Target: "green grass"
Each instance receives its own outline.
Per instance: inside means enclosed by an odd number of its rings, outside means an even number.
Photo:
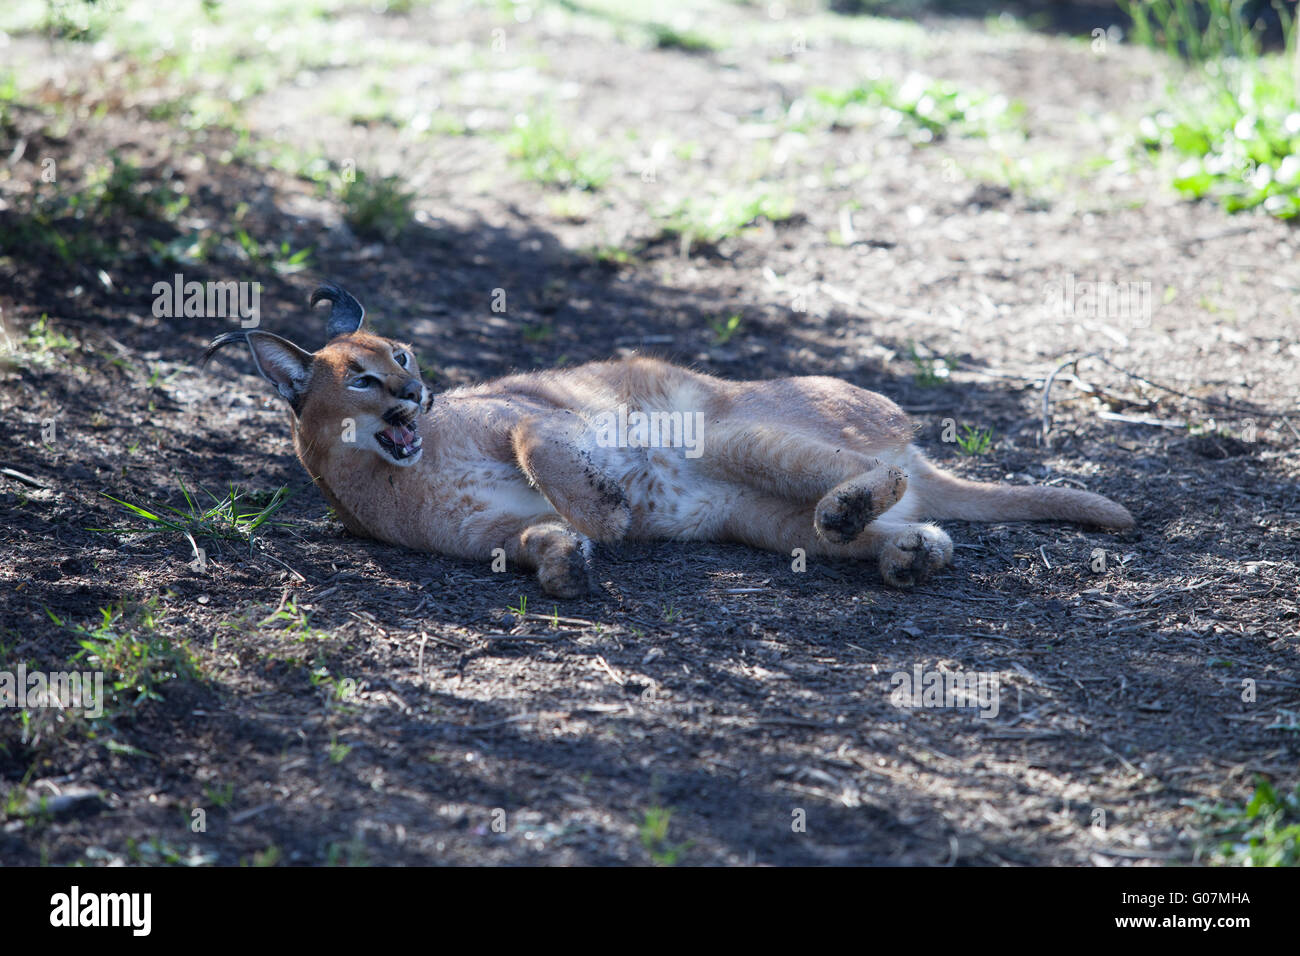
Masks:
[[[293,495],[284,486],[271,493],[252,493],[231,485],[223,498],[201,488],[199,492],[211,500],[211,504],[204,503],[181,482],[185,508],[178,508],[168,505],[139,505],[104,494],[131,514],[148,522],[144,528],[92,528],[88,530],[119,534],[175,533],[185,537],[198,554],[198,540],[210,541],[219,547],[222,541],[246,544],[251,554],[259,530],[274,526],[287,527],[288,523],[271,521],[275,515]]]
[[[149,177],[137,164],[112,151],[107,162],[88,168],[80,183],[60,177],[51,182],[39,181],[34,189],[15,202],[6,228],[0,231],[0,254],[16,254],[31,258],[37,251],[52,254],[67,263],[85,267],[110,265],[131,250],[122,243],[121,221],[130,218],[173,223],[188,204],[188,198],[171,190],[171,183]],[[59,175],[58,167],[52,167],[55,176]]]
[[[83,204],[87,206],[88,217],[102,220],[116,214],[141,218],[151,218],[166,206],[169,211],[168,218],[175,218],[189,202],[183,195],[169,201],[163,199],[160,185],[147,179],[142,169],[132,160],[123,158],[116,152],[110,152],[109,162],[92,168],[87,174],[84,190],[69,197],[74,209]]]
[[[332,842],[326,846],[324,856],[325,865],[333,867],[367,867],[371,864],[364,844],[359,838],[353,838],[344,843]]]
[[[331,740],[327,747],[327,754],[328,758],[332,764],[337,765],[341,764],[351,752],[353,748],[352,746],[339,742],[336,738]]]
[[[1278,5],[1288,46],[1285,54],[1263,52],[1258,21],[1252,22],[1245,13],[1243,0],[1134,0],[1126,5],[1135,22],[1134,38],[1186,61],[1166,90],[1167,105],[1144,118],[1139,126],[1139,140],[1153,157],[1171,157],[1170,184],[1188,199],[1210,199],[1232,213],[1260,207],[1273,216],[1290,220],[1300,213],[1300,63],[1295,61],[1296,27],[1291,9]]]
[[[1017,130],[1025,106],[1003,96],[962,89],[952,82],[937,80],[911,73],[902,83],[886,78],[870,80],[854,87],[840,89],[820,87],[809,90],[809,108],[795,126],[830,125],[834,126],[877,125],[894,128],[913,143],[926,144],[951,136],[986,137],[992,132]]]
[[[215,808],[222,809],[229,807],[233,802],[235,788],[233,782],[220,785],[212,784],[204,787],[204,796],[207,802]]]
[[[720,317],[710,321],[710,325],[715,334],[714,345],[724,345],[731,339],[738,330],[742,321],[741,313],[734,313],[724,319]]]
[[[1213,856],[1214,862],[1226,865],[1257,866],[1300,866],[1300,786],[1290,793],[1279,793],[1266,779],[1258,777],[1254,795],[1244,807],[1231,807],[1194,805],[1209,825],[1207,832],[1218,844]]]
[[[642,845],[656,866],[671,867],[680,862],[684,854],[693,845],[693,841],[677,844],[670,843],[668,838],[673,812],[672,808],[655,806],[645,810],[639,828],[639,832]]]
[[[663,233],[680,237],[685,251],[694,243],[715,244],[723,239],[739,235],[746,229],[763,220],[775,223],[790,219],[793,214],[793,199],[761,184],[745,190],[714,195],[694,196],[682,200],[659,216]]]
[[[950,357],[939,357],[913,342],[908,342],[908,356],[914,367],[913,382],[920,387],[935,387],[946,383],[952,370],[956,367],[956,360]]]
[[[1250,16],[1247,9],[1257,6],[1250,0],[1117,0],[1117,5],[1132,19],[1131,40],[1142,45],[1163,49],[1171,56],[1196,61],[1208,61],[1229,58],[1255,58],[1260,55],[1263,24],[1259,18]],[[1287,7],[1273,2],[1272,7],[1285,15]]]
[[[125,225],[129,220],[174,225],[189,205],[189,197],[176,189],[183,182],[175,173],[156,168],[147,172],[132,160],[110,150],[107,162],[86,166],[80,181],[55,164],[41,169],[41,177],[32,190],[18,195],[12,203],[6,228],[0,230],[0,255],[12,254],[35,259],[42,254],[53,255],[66,264],[84,269],[107,268],[140,253],[139,243],[127,242]],[[152,250],[159,242],[150,236],[144,245]],[[55,178],[45,180],[47,171]]]
[[[647,27],[653,46],[658,49],[677,50],[690,53],[706,53],[718,49],[718,45],[708,37],[696,31],[679,29],[660,23],[651,23]]]
[[[599,190],[609,179],[613,170],[613,160],[605,151],[584,149],[576,145],[554,118],[547,114],[521,114],[510,131],[502,139],[517,172],[527,179],[551,186],[589,191]]]
[[[324,640],[329,638],[330,634],[311,626],[309,613],[298,605],[296,597],[286,596],[275,610],[258,621],[257,626],[261,629],[274,629],[285,635],[293,636],[300,642],[312,639]]]
[[[344,183],[340,195],[346,223],[360,236],[391,241],[397,238],[412,222],[412,205],[416,196],[406,189],[400,176],[371,176],[357,169],[354,176]]]
[[[135,709],[145,702],[163,700],[160,687],[175,680],[196,680],[201,676],[198,663],[186,645],[176,645],[159,632],[159,602],[156,596],[145,602],[134,605],[125,601],[100,610],[100,620],[92,626],[69,624],[47,609],[47,614],[56,625],[73,633],[81,649],[70,659],[75,662],[84,662],[105,672],[106,686],[105,716],[115,716]]]
[[[80,344],[50,325],[48,314],[42,313],[41,317],[29,327],[25,336],[16,342],[10,339],[6,334],[3,338],[4,352],[9,360],[22,365],[47,366],[52,365],[58,352],[76,350]]]
[[[624,248],[612,245],[593,246],[585,250],[585,254],[594,261],[609,268],[614,268],[625,265],[635,264],[638,260],[636,253]]]
[[[968,425],[964,425],[962,435],[957,438],[957,445],[960,453],[970,456],[978,456],[983,454],[991,447],[994,429],[980,430]]]
[[[256,868],[271,868],[279,865],[283,857],[283,853],[276,845],[272,844],[265,849],[254,853],[251,858],[241,860],[241,866],[250,866]]]

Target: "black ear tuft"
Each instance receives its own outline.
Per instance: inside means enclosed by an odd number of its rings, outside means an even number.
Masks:
[[[211,342],[205,351],[200,362],[200,368],[205,367],[215,353],[224,347],[236,342],[247,342],[247,332],[225,332]]]
[[[309,303],[313,309],[320,301],[330,301],[332,306],[327,322],[327,341],[342,335],[358,331],[363,324],[365,313],[364,309],[358,301],[338,284],[331,281],[321,285],[311,295]]]

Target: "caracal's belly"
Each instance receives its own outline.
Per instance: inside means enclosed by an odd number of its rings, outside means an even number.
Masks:
[[[602,471],[617,481],[626,495],[633,515],[626,536],[631,539],[717,539],[732,508],[738,489],[705,477],[698,460],[685,457],[681,448],[598,448],[593,451],[593,459],[600,462]]]

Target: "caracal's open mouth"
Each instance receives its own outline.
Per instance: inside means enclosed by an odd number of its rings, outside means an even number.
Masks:
[[[402,461],[418,454],[422,447],[422,441],[417,432],[418,423],[416,416],[400,417],[400,413],[395,410],[384,417],[389,426],[374,435],[378,443],[395,461]]]

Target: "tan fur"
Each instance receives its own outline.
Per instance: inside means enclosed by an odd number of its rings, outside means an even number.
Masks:
[[[247,336],[261,369],[296,406],[292,432],[298,457],[351,532],[408,547],[487,562],[500,547],[512,565],[535,571],[546,592],[571,597],[588,591],[587,559],[591,541],[666,539],[740,542],[788,554],[800,547],[811,557],[874,559],[886,581],[897,586],[915,585],[950,562],[953,548],[947,534],[924,519],[998,520],[1061,519],[1123,530],[1134,523],[1125,508],[1099,495],[1065,488],[976,484],[939,471],[911,443],[913,428],[905,413],[888,399],[833,378],[803,377],[761,382],[730,382],[644,357],[517,375],[446,392],[431,401],[422,385],[412,397],[412,374],[393,357],[410,348],[360,331],[339,336],[318,352],[292,357],[293,345],[262,332]],[[594,424],[602,413],[615,413],[620,403],[630,410],[703,413],[701,454],[690,459],[680,447],[601,447]],[[419,453],[399,462],[375,440],[387,415],[410,415],[424,445]],[[358,367],[382,381],[364,391],[348,387]],[[355,442],[342,440],[348,421],[355,426]]]

